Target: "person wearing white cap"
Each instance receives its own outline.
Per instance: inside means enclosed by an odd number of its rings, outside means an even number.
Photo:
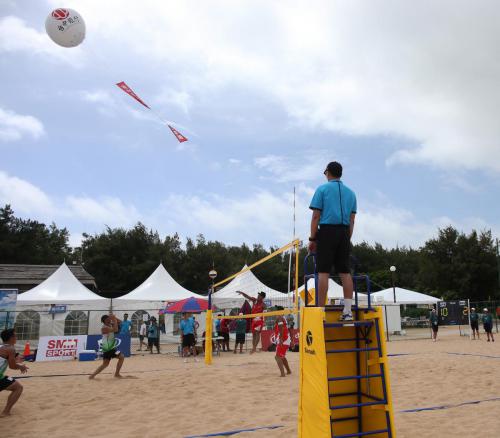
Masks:
[[[472,329],[473,340],[475,340],[477,333],[477,339],[479,340],[480,339],[479,330],[479,316],[477,313],[475,308],[471,308],[470,317],[470,321],[471,331]]]
[[[484,329],[487,335],[487,341],[490,342],[490,337],[492,342],[494,342],[494,340],[492,330],[492,316],[489,312],[488,308],[484,308],[483,311],[483,318],[482,318]]]
[[[236,320],[235,332],[236,330],[236,338],[234,350],[234,354],[236,354],[237,352],[238,343],[240,346],[240,354],[244,353],[243,352],[242,349],[244,344],[245,344],[246,339],[247,323],[247,319],[243,318],[240,318]],[[243,313],[239,313],[239,317],[243,315]]]

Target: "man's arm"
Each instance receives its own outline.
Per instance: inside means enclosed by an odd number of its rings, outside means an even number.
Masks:
[[[317,232],[321,215],[321,211],[317,209],[314,209],[313,212],[311,220],[310,235],[310,239],[316,239]],[[315,252],[316,250],[316,241],[314,240],[309,242],[309,252]]]
[[[251,302],[255,302],[257,299],[254,297],[252,297],[241,291],[237,291],[237,293],[243,296],[247,299],[253,301]]]
[[[355,219],[356,214],[355,213],[351,213],[350,219],[349,232],[349,237],[352,238],[353,233],[354,229]]]
[[[15,350],[14,347],[10,347],[8,351],[8,356],[7,360],[9,365],[9,368],[16,370],[16,369],[20,370],[22,374],[26,373],[28,369],[29,368],[24,365],[20,364],[16,362],[15,354]]]
[[[283,321],[280,322],[282,323],[278,323],[279,333],[280,334],[279,341],[279,345],[282,345],[283,343],[283,331],[284,333]]]

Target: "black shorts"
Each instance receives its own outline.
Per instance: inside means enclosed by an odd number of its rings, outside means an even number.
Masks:
[[[479,325],[477,321],[473,322],[471,322],[471,329],[474,330],[478,331],[479,329]]]
[[[159,338],[148,338],[148,347],[150,347],[150,348],[154,346],[157,347],[159,347]]]
[[[334,266],[336,273],[350,273],[350,250],[351,246],[349,234],[349,226],[339,225],[321,225],[317,235],[317,272],[322,273],[330,273]]]
[[[438,332],[439,327],[436,323],[436,325],[432,324],[431,326],[433,331],[436,332]]]
[[[195,341],[194,334],[187,334],[183,336],[182,343],[182,347],[184,348],[191,347],[195,346]]]
[[[114,358],[118,358],[121,353],[116,349],[112,349],[112,350],[105,352],[103,352],[102,356],[104,360],[109,360]]]
[[[223,332],[222,332],[219,334],[222,338],[223,336],[223,342],[228,342],[229,340],[229,333]]]
[[[144,341],[145,336],[143,335],[139,335],[139,339],[141,342]]]
[[[236,344],[240,343],[243,344],[245,343],[246,339],[246,334],[242,333],[237,333],[236,336]]]
[[[6,376],[5,376],[1,379],[0,380],[0,391],[1,391],[8,388],[11,385],[17,381],[14,378]]]
[[[492,333],[492,324],[484,324],[484,328],[485,332],[490,333]]]

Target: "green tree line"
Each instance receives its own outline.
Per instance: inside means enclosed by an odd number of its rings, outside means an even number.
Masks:
[[[184,246],[177,234],[163,238],[155,231],[140,223],[129,229],[107,227],[103,232],[91,235],[85,233],[80,247],[73,248],[68,244],[69,233],[66,228],[59,228],[53,223],[48,225],[29,219],[17,218],[10,206],[0,207],[0,263],[47,264],[82,263],[87,271],[95,277],[100,293],[108,297],[117,297],[132,290],[140,284],[162,263],[176,281],[189,290],[200,293],[206,293],[210,283],[207,272],[214,267],[217,271],[219,280],[237,272],[246,264],[252,264],[274,251],[279,247],[266,248],[261,244],[233,246],[217,241],[207,241],[202,234],[188,239]],[[500,298],[497,247],[490,230],[475,231],[465,234],[450,226],[437,231],[437,236],[427,241],[419,248],[402,247],[385,249],[380,243],[370,244],[365,241],[352,247],[352,267],[356,272],[369,274],[372,281],[372,291],[392,286],[392,278],[389,268],[392,264],[397,267],[395,278],[396,285],[447,299],[468,298],[475,301]],[[254,269],[254,273],[263,283],[276,290],[286,291],[288,286],[289,254],[273,258]],[[303,260],[307,253],[307,247],[301,247],[299,258],[299,279],[303,278]]]

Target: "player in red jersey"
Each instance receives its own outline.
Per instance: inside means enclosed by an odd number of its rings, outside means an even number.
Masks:
[[[281,373],[281,377],[286,377],[285,370],[286,369],[287,374],[291,374],[291,371],[288,362],[286,358],[286,353],[290,346],[291,341],[291,337],[289,332],[285,318],[281,315],[277,316],[274,328],[274,341],[276,345],[276,352],[275,359]]]
[[[252,339],[252,349],[250,354],[256,353],[257,346],[260,341],[261,336],[261,332],[264,326],[264,319],[262,316],[258,316],[253,318],[251,323]],[[266,296],[265,292],[259,292],[256,298],[248,295],[241,291],[236,292],[249,300],[253,302],[251,313],[254,314],[258,314],[263,313],[266,308],[264,301]]]

